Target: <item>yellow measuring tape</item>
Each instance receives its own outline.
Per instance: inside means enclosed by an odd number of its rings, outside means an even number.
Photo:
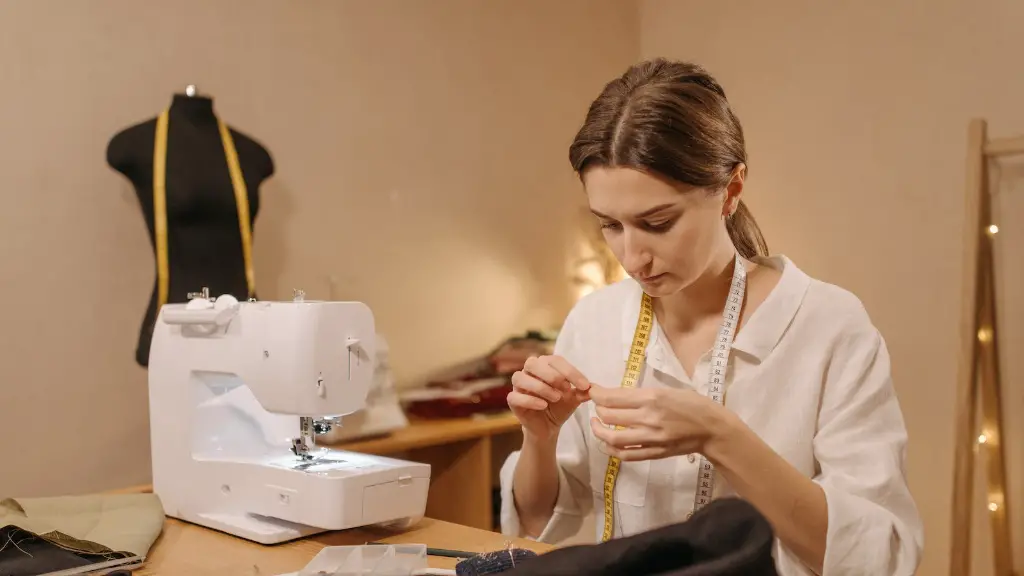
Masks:
[[[641,301],[641,307],[634,334],[627,365],[621,384],[621,388],[634,388],[638,381],[653,323],[653,310],[651,297],[644,292]],[[620,467],[620,459],[612,456],[609,459],[605,474],[603,487],[604,507],[604,521],[602,541],[608,541],[612,538],[614,523],[614,500],[613,496],[615,484]],[[621,425],[614,428],[621,430]]]
[[[168,300],[169,279],[166,202],[166,166],[169,110],[165,109],[157,118],[154,154],[154,180],[153,184],[158,288],[157,313]],[[248,295],[251,299],[255,294],[255,282],[251,251],[252,244],[248,198],[247,190],[241,170],[236,149],[228,127],[218,118],[219,130],[234,191],[240,227]]]
[[[746,270],[738,252],[735,256],[732,282],[723,313],[723,321],[719,329],[717,337],[712,346],[711,363],[708,374],[708,396],[717,403],[724,405],[727,366],[734,335],[738,327],[741,308],[745,297],[746,281]],[[640,312],[637,322],[628,361],[621,385],[622,388],[634,388],[638,381],[653,324],[652,298],[643,292]],[[610,456],[603,484],[604,508],[604,522],[602,542],[612,538],[614,526],[614,489],[621,462],[618,458]],[[700,509],[711,501],[715,483],[713,466],[702,454],[698,470],[698,485],[695,491],[693,513]]]

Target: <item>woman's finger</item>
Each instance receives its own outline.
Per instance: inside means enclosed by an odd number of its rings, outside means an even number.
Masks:
[[[596,418],[591,418],[591,426],[594,436],[612,448],[624,448],[641,446],[646,447],[661,446],[661,440],[655,430],[644,428],[628,428],[616,429],[608,427]]]
[[[581,404],[589,400],[589,392],[577,389],[572,391],[572,398],[577,404]]]
[[[581,372],[565,359],[559,356],[549,356],[548,361],[549,365],[556,370],[570,383],[579,390],[588,391],[591,387],[591,383]]]
[[[645,410],[638,408],[609,408],[602,406],[595,406],[595,412],[602,422],[607,425],[614,426],[635,427],[633,426],[648,427],[652,424],[650,416]]]
[[[510,408],[519,408],[529,410],[535,410],[539,411],[547,409],[548,403],[540,398],[515,391],[511,391],[507,397],[507,402]]]
[[[550,402],[557,402],[561,400],[562,394],[557,390],[527,373],[522,371],[514,373],[511,380],[514,390],[530,394],[538,397]]]
[[[544,358],[536,357],[530,357],[524,364],[523,372],[524,372],[545,383],[562,393],[566,393],[570,392],[569,381]]]
[[[659,459],[672,455],[665,447],[648,447],[624,449],[614,448],[603,444],[601,449],[608,455],[616,457],[622,461],[639,461]]]
[[[648,390],[628,388],[595,386],[590,391],[590,399],[597,405],[612,408],[639,408],[648,405],[654,394]]]

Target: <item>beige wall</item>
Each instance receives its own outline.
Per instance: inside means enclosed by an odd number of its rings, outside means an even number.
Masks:
[[[969,117],[985,116],[995,137],[1024,133],[1024,76],[1022,72],[1024,4],[1016,0],[897,2],[882,0],[859,2],[774,1],[694,2],[646,0],[641,3],[641,53],[699,60],[719,77],[746,127],[751,163],[748,199],[774,251],[786,253],[811,274],[849,288],[862,298],[887,339],[893,359],[894,376],[910,432],[909,476],[927,525],[926,556],[920,575],[945,574],[949,546],[955,374],[957,366],[966,130]],[[1010,248],[1024,246],[1024,179],[1018,163],[1016,170],[1004,170],[1000,213],[1003,293],[1024,294],[1024,261]],[[1024,415],[1023,310],[1018,302],[1004,298],[1002,311],[1008,415]],[[1024,445],[1019,440],[1009,445],[1019,511],[1024,500],[1021,484]],[[975,546],[987,553],[983,503],[978,500]],[[1015,514],[1019,570],[1024,562],[1024,516]],[[1015,424],[1009,429],[1024,439],[1024,425]],[[975,574],[986,574],[985,558],[981,557]]]
[[[571,299],[564,280],[574,238],[565,223],[582,197],[564,159],[571,134],[600,85],[638,56],[665,55],[699,60],[721,79],[746,127],[751,156],[750,203],[775,251],[786,253],[811,274],[853,290],[864,300],[891,346],[896,382],[912,438],[909,474],[929,530],[922,575],[943,574],[948,553],[954,380],[959,306],[965,131],[969,116],[986,116],[995,136],[1024,132],[1024,76],[1019,74],[1024,6],[1014,0],[913,2],[694,2],[621,0],[368,2],[179,1],[173,2],[0,0],[0,159],[0,194],[0,294],[7,303],[0,353],[2,367],[0,496],[91,491],[148,480],[148,429],[145,372],[132,362],[139,323],[152,286],[152,255],[136,200],[124,180],[104,164],[106,139],[129,124],[154,116],[188,82],[213,95],[222,118],[265,143],[274,156],[279,172],[263,189],[263,209],[255,230],[258,281],[264,297],[283,297],[299,286],[313,297],[362,298],[374,308],[381,331],[390,340],[400,382],[479,352],[509,332],[559,322]],[[1022,349],[1024,310],[1014,299],[1002,299],[1008,414],[1024,413]],[[1024,168],[1004,168],[1000,199],[1001,249],[1023,243]],[[1003,255],[1002,293],[1021,293],[1022,259]],[[1024,501],[1020,443],[1010,461],[1018,501]],[[1017,548],[1024,557],[1024,524],[1015,515]],[[984,551],[985,524],[979,519],[975,546]],[[456,325],[454,310],[473,319]]]
[[[263,203],[254,233],[258,285],[264,298],[289,297],[294,286],[311,296],[361,299],[374,309],[380,332],[390,341],[397,378],[407,382],[432,369],[483,352],[510,333],[559,323],[570,302],[567,267],[574,231],[566,223],[583,197],[567,162],[567,146],[590,101],[604,82],[634,59],[639,48],[635,4],[616,1],[460,0],[389,2],[175,0],[171,2],[1,0],[0,5],[0,194],[0,298],[5,304],[0,350],[2,375],[0,497],[92,491],[149,481],[146,372],[133,363],[137,333],[153,283],[153,258],[138,203],[126,180],[105,165],[106,141],[121,128],[156,115],[189,82],[215,97],[215,108],[227,122],[262,141],[274,156],[278,173],[263,189]]]

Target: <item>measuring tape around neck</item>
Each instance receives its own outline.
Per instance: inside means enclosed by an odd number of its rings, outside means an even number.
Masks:
[[[730,290],[723,312],[723,320],[714,343],[708,374],[708,396],[721,405],[724,401],[725,383],[729,356],[745,295],[746,281],[746,271],[737,253]],[[620,386],[624,388],[634,388],[638,382],[653,324],[654,316],[651,297],[643,292],[641,300],[641,306],[624,375]],[[609,457],[603,484],[604,518],[602,541],[611,540],[614,530],[614,490],[621,463],[618,457]],[[695,492],[693,509],[688,517],[711,501],[714,488],[714,466],[702,455],[698,469],[697,488]]]
[[[153,187],[154,209],[154,227],[156,244],[158,297],[156,312],[168,301],[169,281],[166,202],[166,168],[169,110],[165,109],[157,119],[154,152]],[[218,118],[218,126],[234,191],[241,235],[248,297],[252,298],[255,294],[255,282],[251,248],[252,243],[247,189],[241,170],[236,149],[228,127]]]

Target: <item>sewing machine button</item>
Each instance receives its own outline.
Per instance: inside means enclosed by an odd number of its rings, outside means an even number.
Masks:
[[[691,464],[695,462],[695,455],[691,453],[692,454],[688,454],[687,457],[688,460]]]

